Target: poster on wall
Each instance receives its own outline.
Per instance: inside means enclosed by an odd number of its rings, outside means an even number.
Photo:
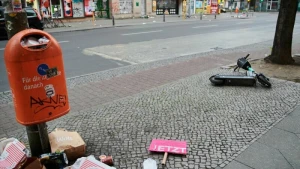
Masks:
[[[72,4],[72,0],[64,0],[64,16],[67,17],[72,17],[73,15]]]
[[[152,5],[152,12],[156,12],[156,0],[153,0]]]
[[[119,0],[119,4],[120,14],[128,14],[132,13],[132,9],[133,3],[132,5],[132,0]]]
[[[41,8],[40,8],[42,13],[41,16],[44,17],[49,17],[51,15],[50,10],[50,4],[49,0],[41,0],[40,3]]]
[[[196,8],[202,8],[202,1],[196,1]]]
[[[16,12],[17,12],[22,10],[22,5],[21,0],[13,0],[12,4],[13,4],[12,8],[13,6],[13,11]]]
[[[83,0],[73,0],[72,6],[73,8],[73,17],[75,18],[80,17],[84,17],[84,11],[83,4]]]
[[[92,16],[93,14],[93,8],[94,4],[93,0],[84,0],[85,11],[85,15],[88,16]]]

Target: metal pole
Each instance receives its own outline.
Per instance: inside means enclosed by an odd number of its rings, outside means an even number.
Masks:
[[[49,139],[47,130],[46,123],[41,123],[41,124],[26,126],[26,130],[28,138],[30,148],[31,152],[31,155],[34,156],[38,157],[39,156],[42,154],[51,152],[49,143]]]
[[[42,146],[43,153],[50,153],[51,150],[50,147],[49,139],[48,134],[47,127],[46,123],[41,123],[37,125],[39,133],[41,144],[41,148]]]
[[[233,2],[232,0],[231,2],[231,10],[230,15],[232,15]]]
[[[261,13],[262,4],[260,1],[260,11]]]
[[[114,15],[112,17],[112,22],[113,26],[115,26],[115,22]]]
[[[165,7],[163,7],[163,22],[165,22]]]

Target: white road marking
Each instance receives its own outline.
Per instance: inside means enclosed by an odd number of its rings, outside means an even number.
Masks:
[[[247,22],[239,22],[235,24],[249,24],[254,22],[245,21]]]
[[[57,43],[66,43],[70,41],[68,41],[60,41]]]
[[[154,33],[158,32],[162,32],[164,30],[158,30],[154,31],[142,32],[131,33],[125,34],[120,34],[123,36],[135,35],[142,34]]]
[[[6,48],[0,48],[0,51],[4,50]]]
[[[219,25],[203,25],[205,26],[201,26],[191,27],[194,28],[200,28],[211,27],[215,27]]]

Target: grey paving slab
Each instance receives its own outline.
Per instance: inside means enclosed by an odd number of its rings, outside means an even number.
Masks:
[[[295,107],[297,108],[287,116],[289,116],[295,118],[293,117],[297,118],[299,116],[300,118],[300,106],[297,106],[299,107]]]
[[[300,145],[299,145],[293,149],[289,150],[279,150],[281,153],[285,158],[293,167],[295,169],[299,169],[300,167]]]
[[[274,127],[269,131],[261,138],[258,141],[258,142],[266,145],[275,149],[277,149],[281,151],[287,151],[292,150],[296,148],[299,148],[300,151],[300,139],[294,134],[290,132]]]
[[[224,169],[254,169],[250,167],[245,165],[246,164],[243,164],[237,161],[233,161],[227,165]],[[217,167],[216,169],[218,169]]]
[[[293,168],[286,160],[279,151],[273,148],[257,142],[255,143],[254,143],[239,156],[235,159],[237,161],[253,168],[258,169],[293,169]]]
[[[285,130],[296,134],[300,134],[300,116],[288,116],[276,125],[277,128]]]

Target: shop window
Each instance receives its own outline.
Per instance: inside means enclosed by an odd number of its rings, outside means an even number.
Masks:
[[[34,16],[32,17],[37,16],[36,12],[34,10],[30,9],[26,9],[27,17],[29,17]]]
[[[152,12],[156,12],[156,0],[153,0],[152,3]]]
[[[62,12],[62,7],[61,0],[51,0],[51,13],[53,18],[59,18],[63,17]]]

